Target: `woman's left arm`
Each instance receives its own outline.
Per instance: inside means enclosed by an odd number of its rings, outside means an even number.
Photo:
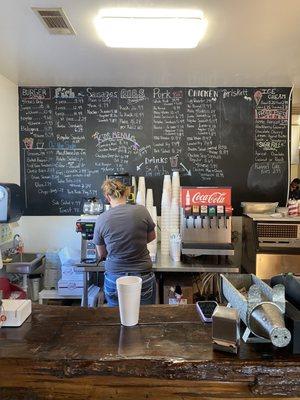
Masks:
[[[96,245],[97,250],[100,260],[102,260],[107,256],[107,252],[106,247],[105,245]]]
[[[149,243],[153,241],[156,237],[156,235],[155,230],[153,230],[147,233],[147,243]]]

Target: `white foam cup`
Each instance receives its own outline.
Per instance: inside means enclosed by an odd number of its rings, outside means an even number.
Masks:
[[[124,276],[117,279],[116,282],[118,295],[119,309],[120,314],[121,324],[125,326],[133,326],[138,324],[141,294],[142,282],[142,278],[135,276]]]

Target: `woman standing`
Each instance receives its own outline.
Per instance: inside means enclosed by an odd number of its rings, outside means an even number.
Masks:
[[[102,189],[105,197],[112,207],[100,215],[97,220],[94,233],[94,240],[100,259],[106,258],[105,265],[104,293],[109,306],[118,306],[118,301],[116,283],[116,279],[125,275],[141,276],[142,280],[141,304],[155,304],[156,287],[155,276],[152,270],[152,264],[146,244],[155,239],[155,225],[148,211],[144,206],[138,205],[126,204],[126,186],[116,179],[103,181]]]
[[[289,199],[299,200],[300,198],[300,179],[298,178],[294,178],[290,185]]]

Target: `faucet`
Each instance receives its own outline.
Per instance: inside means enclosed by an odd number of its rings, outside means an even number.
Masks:
[[[21,238],[19,234],[15,234],[13,238],[13,246],[16,250],[19,245],[21,241]]]
[[[17,235],[14,235],[13,240],[5,245],[5,246],[0,247],[3,259],[9,258],[10,256],[18,253],[22,253],[23,245],[22,239],[21,238],[19,234],[15,234]]]

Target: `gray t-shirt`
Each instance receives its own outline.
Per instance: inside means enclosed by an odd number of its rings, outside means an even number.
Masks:
[[[97,220],[95,227],[93,240],[96,245],[105,245],[108,254],[105,263],[105,271],[112,272],[150,271],[152,264],[147,247],[147,234],[155,229],[155,225],[146,207],[139,205],[123,204],[111,208],[100,215]]]

